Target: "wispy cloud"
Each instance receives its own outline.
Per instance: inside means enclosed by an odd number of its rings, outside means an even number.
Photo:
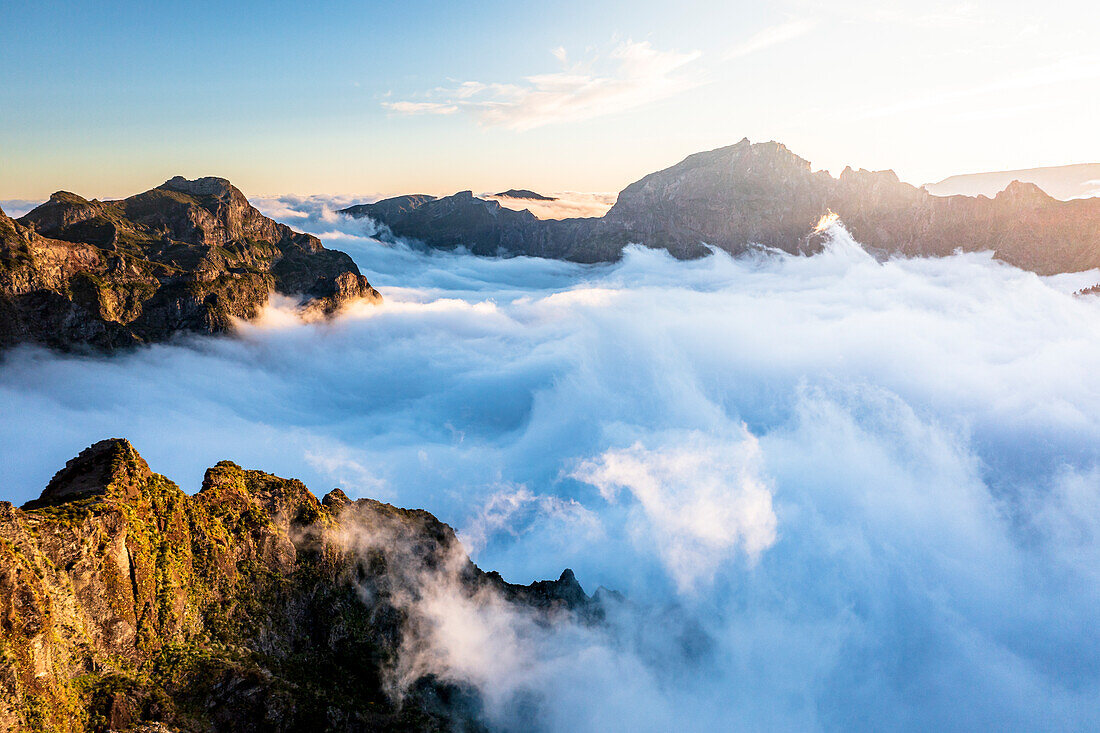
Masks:
[[[421,102],[399,101],[397,102],[383,102],[382,106],[394,112],[402,114],[422,114],[445,115],[453,114],[458,111],[457,105],[435,102]]]
[[[383,106],[394,112],[405,114],[449,114],[459,111],[475,114],[481,124],[523,130],[554,124],[581,121],[634,109],[674,95],[700,83],[699,75],[691,72],[690,65],[700,57],[700,52],[663,51],[653,48],[649,42],[625,41],[603,56],[594,56],[572,64],[564,46],[550,51],[560,65],[560,70],[526,77],[518,84],[467,81],[454,87],[435,89],[425,94],[426,101],[383,102]]]
[[[782,23],[763,29],[729,50],[725,55],[726,59],[740,58],[760,51],[779,44],[794,40],[807,34],[815,27],[816,23],[809,19],[792,18]]]

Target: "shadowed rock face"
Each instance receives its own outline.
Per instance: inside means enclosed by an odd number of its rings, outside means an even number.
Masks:
[[[900,181],[892,171],[845,170],[839,178],[811,169],[810,163],[775,142],[752,144],[746,139],[734,145],[692,155],[673,167],[648,175],[621,191],[616,203],[602,219],[538,220],[518,212],[502,213],[466,192],[441,199],[406,203],[398,213],[387,202],[344,209],[351,216],[370,216],[399,236],[446,248],[464,245],[477,254],[533,255],[593,263],[617,259],[628,242],[663,248],[680,258],[705,255],[704,243],[737,255],[758,244],[796,253],[815,249],[814,227],[826,213],[834,212],[862,245],[886,255],[943,256],[956,251],[993,251],[999,259],[1043,275],[1100,268],[1100,198],[1058,202],[1032,184],[1013,183],[995,197],[937,196]]]
[[[64,466],[38,499],[19,509],[0,501],[0,730],[122,730],[143,721],[158,721],[171,730],[255,731],[326,730],[479,730],[477,693],[403,663],[425,625],[414,600],[443,586],[474,605],[507,603],[547,624],[567,619],[599,624],[600,604],[586,595],[568,569],[559,580],[514,586],[472,564],[450,528],[426,512],[405,510],[368,499],[352,501],[337,488],[319,501],[302,483],[222,462],[207,471],[201,491],[191,497],[151,469],[126,440],[114,439],[98,442]]]
[[[296,232],[261,215],[230,182],[219,178],[186,179],[177,177],[154,189],[119,201],[90,201],[69,192],[56,192],[49,201],[15,221],[0,212],[0,348],[30,341],[61,349],[88,347],[107,349],[166,339],[179,332],[219,333],[230,330],[234,318],[251,319],[268,303],[270,291],[301,297],[304,308],[328,314],[356,298],[380,299],[348,255],[324,248],[316,237]]]

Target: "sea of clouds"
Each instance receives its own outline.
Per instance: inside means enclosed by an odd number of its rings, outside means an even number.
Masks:
[[[837,226],[824,253],[809,258],[762,252],[738,260],[721,253],[688,263],[636,246],[618,264],[589,266],[527,258],[497,259],[424,251],[372,239],[370,225],[331,213],[340,202],[326,197],[284,197],[253,202],[271,215],[350,254],[385,297],[384,306],[355,306],[328,323],[302,323],[282,300],[232,338],[189,338],[112,357],[60,356],[29,348],[13,351],[0,366],[2,498],[19,503],[34,497],[66,460],[101,437],[129,437],[151,465],[193,493],[207,467],[222,459],[304,480],[318,495],[331,488],[430,511],[457,528],[476,562],[516,583],[555,577],[569,566],[589,593],[601,585],[624,593],[604,628],[540,625],[514,609],[440,590],[417,608],[430,633],[408,666],[479,688],[489,721],[506,730],[1098,729],[1100,719],[1100,297],[1073,297],[1072,290],[1100,281],[1100,273],[1043,279],[978,254],[877,262]]]

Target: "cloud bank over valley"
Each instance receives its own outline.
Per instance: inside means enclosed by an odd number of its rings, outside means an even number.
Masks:
[[[155,468],[193,493],[205,468],[222,459],[301,479],[318,494],[338,485],[349,494],[427,509],[454,526],[476,562],[522,584],[572,568],[588,593],[603,585],[626,598],[610,603],[607,627],[543,627],[507,608],[440,592],[418,602],[430,635],[403,663],[480,689],[489,721],[507,730],[540,721],[546,730],[667,729],[1087,729],[1100,727],[1100,394],[1100,297],[1071,295],[1081,277],[1040,278],[978,254],[878,262],[836,225],[824,252],[809,258],[761,251],[737,260],[720,252],[689,262],[634,245],[617,264],[591,266],[528,258],[494,259],[380,243],[368,222],[332,213],[348,201],[290,196],[252,201],[266,213],[351,255],[386,302],[352,307],[330,322],[302,322],[279,300],[234,338],[188,338],[106,358],[15,349],[0,372],[0,457],[7,500],[31,500],[66,460],[100,437],[127,436]],[[541,80],[498,123],[518,127],[540,113]],[[621,63],[657,62],[637,49]],[[691,59],[665,59],[670,74]]]

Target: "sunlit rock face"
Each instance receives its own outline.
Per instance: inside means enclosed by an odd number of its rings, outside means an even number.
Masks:
[[[381,299],[347,254],[324,248],[317,237],[297,232],[260,214],[230,182],[219,178],[184,179],[179,176],[154,189],[119,201],[90,201],[63,191],[16,221],[0,214],[0,348],[29,341],[63,349],[87,347],[109,349],[165,339],[182,332],[218,333],[231,330],[235,319],[253,319],[267,304],[271,291],[300,298],[303,308],[329,314],[355,299]]]
[[[107,439],[92,445],[60,470],[39,498],[19,509],[0,501],[0,728],[7,730],[119,730],[150,720],[182,730],[300,730],[307,726],[345,730],[479,730],[480,704],[475,690],[445,677],[446,668],[436,656],[425,662],[425,650],[436,646],[438,609],[455,607],[475,616],[508,613],[541,624],[597,625],[603,616],[598,602],[588,597],[568,569],[558,580],[516,587],[472,564],[450,528],[425,511],[404,510],[366,498],[351,502],[338,488],[319,501],[301,482],[221,462],[206,472],[201,491],[191,497],[151,469],[127,440]]]
[[[845,169],[837,179],[824,171],[813,171],[810,164],[777,142],[752,144],[746,139],[734,145],[692,155],[674,166],[649,175],[623,189],[613,207],[601,218],[542,221],[525,211],[511,211],[465,192],[441,199],[406,197],[343,209],[344,214],[373,217],[397,236],[417,240],[439,249],[464,245],[476,254],[525,254],[588,262],[618,260],[624,246],[632,242],[666,249],[678,258],[702,257],[708,244],[737,255],[756,245],[795,253],[818,251],[820,244],[813,236],[814,225],[829,211],[835,212],[859,242],[872,250],[887,254],[945,256],[955,251],[993,251],[1000,260],[1042,274],[1073,272],[1100,266],[1100,198],[1058,202],[1033,184],[1014,182],[993,198],[957,196],[941,197],[900,181],[893,172]]]

